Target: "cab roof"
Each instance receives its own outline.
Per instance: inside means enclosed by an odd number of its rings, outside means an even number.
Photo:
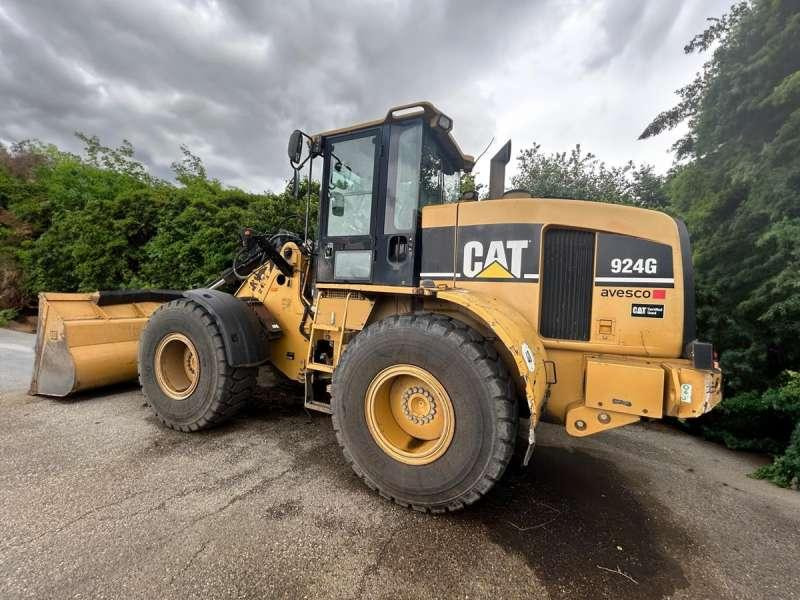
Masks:
[[[420,101],[393,107],[388,110],[385,118],[358,123],[350,126],[323,132],[313,135],[314,139],[319,139],[341,134],[353,132],[390,123],[422,117],[430,126],[432,131],[446,151],[456,160],[460,169],[466,172],[470,172],[474,166],[475,162],[474,157],[463,153],[451,133],[453,123],[452,119],[443,113],[430,102],[426,101]]]

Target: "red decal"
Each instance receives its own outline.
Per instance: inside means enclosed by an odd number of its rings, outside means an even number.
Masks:
[[[661,289],[655,289],[657,290],[653,290],[652,297],[654,299],[665,299],[666,295],[666,294],[665,290]]]

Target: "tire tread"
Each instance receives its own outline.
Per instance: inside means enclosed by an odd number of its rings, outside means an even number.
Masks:
[[[492,455],[479,479],[465,492],[445,504],[424,506],[412,505],[392,496],[366,475],[354,460],[346,445],[336,410],[332,413],[332,422],[337,441],[342,450],[346,462],[368,487],[396,504],[422,512],[438,513],[455,512],[475,503],[486,494],[503,475],[513,455],[518,413],[510,376],[497,351],[487,339],[464,323],[452,317],[430,312],[419,312],[390,317],[374,323],[355,336],[344,351],[339,364],[333,373],[332,386],[332,408],[336,405],[341,382],[337,374],[343,373],[342,366],[357,349],[371,338],[390,329],[415,328],[444,337],[453,337],[464,353],[472,359],[484,379],[494,391],[490,400],[494,405],[494,422],[497,439]]]
[[[218,326],[206,309],[191,299],[183,298],[164,304],[154,311],[145,327],[145,331],[158,313],[169,309],[185,312],[194,319],[200,320],[211,333],[219,384],[213,392],[214,400],[203,415],[199,416],[193,423],[185,424],[176,423],[157,412],[152,402],[148,400],[148,404],[158,420],[171,429],[188,433],[212,428],[226,422],[237,414],[253,395],[256,383],[257,367],[231,367],[227,362],[222,335]],[[145,390],[141,367],[139,373],[139,384]]]

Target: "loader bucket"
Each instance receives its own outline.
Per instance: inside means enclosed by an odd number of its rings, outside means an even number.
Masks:
[[[80,391],[135,379],[137,375],[138,342],[140,334],[150,315],[162,303],[182,296],[181,292],[153,290],[118,291],[86,293],[39,293],[39,312],[34,369],[29,393],[62,397]]]

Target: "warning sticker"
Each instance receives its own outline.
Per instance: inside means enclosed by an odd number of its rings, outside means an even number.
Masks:
[[[529,371],[533,372],[535,368],[535,361],[533,353],[527,343],[523,342],[522,347],[522,355],[525,362],[527,366]]]

